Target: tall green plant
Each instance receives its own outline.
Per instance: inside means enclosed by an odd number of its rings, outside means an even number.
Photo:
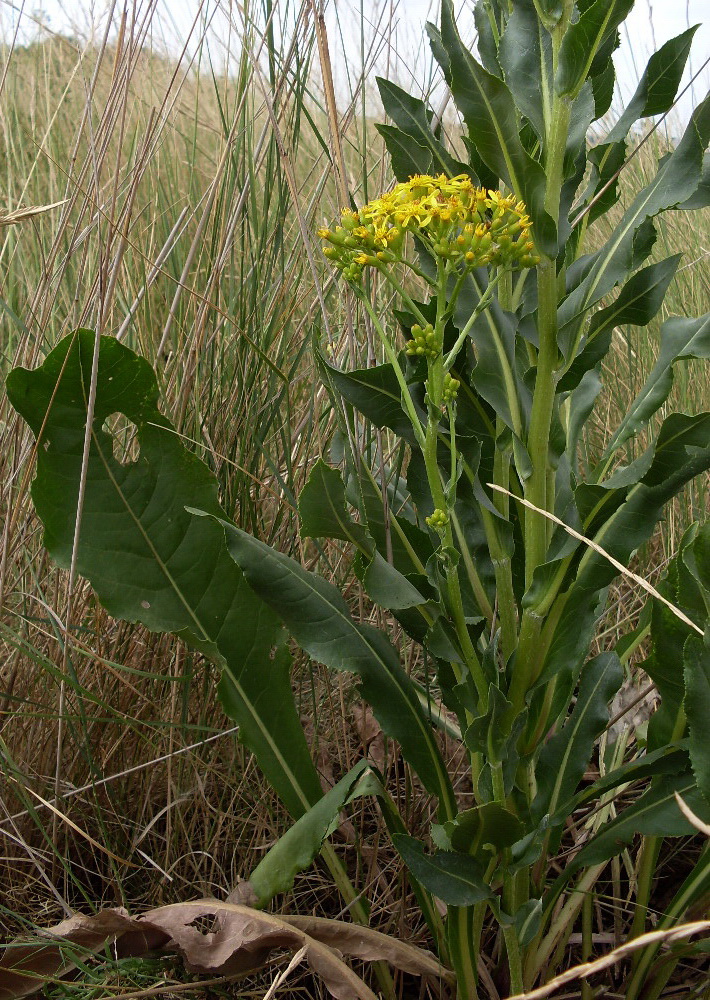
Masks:
[[[318,461],[299,500],[302,535],[340,539],[353,546],[354,568],[372,602],[391,612],[436,672],[407,674],[387,633],[357,621],[334,585],[228,522],[218,507],[214,479],[183,447],[157,409],[157,385],[149,366],[115,341],[82,330],[63,341],[38,370],[12,372],[7,392],[38,438],[34,499],[52,556],[89,578],[109,612],[157,630],[173,630],[222,665],[221,700],[297,823],[254,871],[249,887],[254,904],[265,907],[321,849],[340,810],[355,796],[375,795],[443,961],[452,964],[461,999],[480,995],[477,964],[486,923],[500,936],[498,989],[518,994],[556,969],[581,909],[584,951],[591,949],[591,902],[608,863],[641,834],[632,934],[644,931],[662,838],[694,833],[675,800],[679,794],[701,818],[710,819],[710,760],[703,722],[710,674],[708,528],[689,533],[649,622],[607,652],[591,656],[598,618],[619,569],[650,537],[671,498],[710,466],[710,413],[667,415],[654,435],[651,421],[669,395],[676,363],[710,356],[710,315],[666,321],[655,366],[591,469],[580,467],[577,446],[600,396],[602,364],[617,324],[644,326],[657,314],[680,257],[647,263],[655,244],[654,218],[668,209],[694,209],[710,202],[705,152],[710,138],[710,98],[697,107],[684,134],[599,250],[587,253],[587,225],[616,204],[616,175],[635,121],[671,108],[689,49],[691,32],[667,43],[652,59],[628,108],[605,142],[588,149],[586,131],[608,111],[614,84],[612,54],[633,1],[483,0],[476,5],[480,62],[460,40],[450,0],[444,0],[440,27],[429,26],[430,41],[465,125],[466,162],[456,158],[427,105],[384,80],[379,87],[391,124],[380,127],[400,183],[323,233],[327,255],[351,286],[380,341],[385,363],[349,372],[317,357],[341,425],[342,471]],[[439,809],[430,831],[407,829],[380,775],[359,765],[323,798],[291,694],[284,627],[311,658],[360,678],[360,693]],[[650,632],[653,650],[646,666],[663,699],[645,740],[608,739],[609,704],[622,684],[624,664]],[[627,997],[657,998],[674,966],[646,947],[628,972]],[[710,859],[706,851],[661,918],[669,925],[708,898]],[[469,762],[473,804],[463,807],[439,744],[437,727],[461,740]],[[132,465],[118,462],[103,423],[118,411],[135,423],[142,456]],[[392,436],[393,449],[362,450],[356,413]],[[372,290],[383,285],[398,296],[397,331]],[[623,465],[629,443],[649,437],[638,459]],[[353,892],[331,852],[328,859],[345,895]],[[567,830],[571,816],[584,836],[572,845]],[[599,765],[599,779],[583,783],[591,762]],[[618,789],[639,789],[630,805]]]

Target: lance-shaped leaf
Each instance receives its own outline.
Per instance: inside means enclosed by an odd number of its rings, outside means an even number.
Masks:
[[[331,668],[351,672],[360,677],[362,697],[370,704],[383,731],[399,743],[404,755],[428,791],[449,803],[452,795],[449,777],[431,729],[413,685],[402,667],[396,650],[379,629],[354,622],[340,592],[331,584],[314,573],[307,571],[294,560],[228,523],[222,522],[226,533],[228,549],[252,588],[282,620],[293,637],[303,650],[316,660]]]
[[[686,774],[665,777],[600,829],[599,833],[587,844],[571,862],[565,873],[566,877],[581,868],[597,864],[618,854],[621,848],[630,842],[637,833],[647,836],[671,837],[692,835],[697,832],[681,812],[676,801],[675,793],[681,796],[694,813],[706,823],[710,818],[710,806],[698,788],[693,774]]]
[[[555,87],[558,94],[564,96],[576,96],[589,73],[596,55],[604,40],[609,37],[624,20],[634,4],[635,0],[595,0],[566,31],[559,50]]]
[[[485,875],[482,863],[470,856],[450,851],[437,850],[432,854],[426,854],[423,844],[415,839],[401,834],[395,834],[392,839],[407,867],[418,881],[435,896],[451,906],[470,906],[492,897],[492,891],[485,881]]]
[[[683,136],[671,154],[663,159],[652,182],[636,196],[603,248],[592,257],[581,260],[568,276],[577,282],[559,308],[559,328],[558,341],[564,354],[568,355],[572,345],[578,342],[589,308],[607,294],[640,264],[651,248],[653,242],[646,238],[653,232],[645,229],[656,214],[676,206],[680,207],[695,193],[702,182],[704,153],[710,139],[710,96],[695,109]]]
[[[377,123],[376,127],[383,139],[390,157],[393,172],[398,181],[406,181],[409,177],[419,174],[432,174],[433,164],[430,148],[421,145],[413,138],[402,130],[390,125]]]
[[[690,757],[693,770],[699,788],[710,806],[710,740],[708,736],[708,726],[710,718],[710,631],[706,631],[705,638],[695,634],[687,638],[684,649],[685,699],[684,706],[688,722]]]
[[[344,485],[339,471],[328,465],[320,458],[313,467],[299,498],[300,535],[304,538],[324,538],[339,539],[350,542],[361,551],[370,552],[373,545],[364,526],[354,521],[347,511]]]
[[[552,65],[552,41],[537,15],[533,0],[523,0],[516,4],[508,21],[500,41],[499,56],[505,79],[519,109],[530,121],[540,139],[544,141],[546,134],[546,118],[549,114],[553,82]]]
[[[596,312],[592,317],[583,348],[559,383],[559,391],[575,388],[585,372],[594,367],[605,357],[610,345],[613,329],[622,325],[645,326],[652,320],[662,305],[666,292],[682,258],[680,253],[660,262],[641,269],[626,282],[615,301],[609,306]]]
[[[279,619],[253,592],[229,554],[219,525],[209,518],[194,519],[184,508],[197,505],[220,518],[216,479],[209,469],[186,449],[158,408],[158,385],[151,365],[111,337],[100,339],[95,405],[85,480],[76,569],[90,581],[103,605],[114,617],[143,624],[153,631],[175,633],[219,664],[223,670],[218,692],[224,709],[240,726],[240,737],[254,753],[264,773],[294,817],[302,814],[322,793],[295,706],[290,683],[291,659]],[[31,493],[45,530],[43,541],[60,566],[69,567],[78,508],[87,410],[96,337],[86,329],[66,337],[34,372],[16,368],[6,380],[9,399],[38,437],[37,470]],[[113,439],[103,426],[113,414],[122,414],[134,424],[140,453],[136,461],[121,463],[113,455]]]
[[[637,120],[663,114],[669,110],[673,105],[690,50],[693,37],[698,27],[696,25],[666,42],[650,59],[633,96],[613,128],[605,140],[605,145],[625,138],[630,128]]]
[[[535,770],[538,791],[532,806],[533,821],[538,822],[545,813],[554,814],[560,804],[572,797],[590,761],[594,745],[609,721],[608,705],[623,681],[623,669],[616,653],[604,653],[590,660],[583,670],[579,690],[573,711],[559,732],[544,746]]]
[[[689,318],[675,317],[666,321],[661,328],[661,344],[656,362],[641,390],[629,407],[623,419],[606,448],[602,463],[640,430],[668,397],[673,383],[673,365],[682,360],[710,358],[710,312],[699,318]]]
[[[381,428],[388,427],[401,437],[408,441],[413,441],[413,433],[411,424],[401,402],[401,390],[392,365],[384,364],[374,367],[347,372],[342,371],[327,363],[322,356],[318,356],[319,368],[326,383],[332,385],[337,393],[364,415],[376,426]]]
[[[562,825],[574,811],[584,804],[599,800],[604,795],[620,786],[653,777],[683,774],[689,771],[689,760],[686,740],[678,743],[674,748],[667,745],[619,766],[576,793],[573,798],[561,803],[555,815],[550,818],[550,826]]]
[[[651,612],[651,627],[652,651],[643,663],[644,670],[655,684],[661,699],[661,704],[649,721],[647,740],[649,748],[653,750],[668,744],[672,740],[680,719],[685,695],[684,671],[678,668],[684,661],[684,646],[691,630],[666,604],[653,600]],[[659,585],[660,593],[668,600],[679,603],[677,587],[677,562],[673,561],[669,567],[667,579]]]
[[[431,172],[447,174],[452,177],[462,173],[468,173],[474,182],[478,184],[478,178],[474,171],[451,155],[436,137],[432,129],[433,113],[421,99],[416,98],[386,79],[377,76],[377,84],[385,112],[392,120],[401,134],[407,137],[428,153]],[[426,172],[409,169],[404,175],[400,175],[395,166],[393,156],[393,166],[399,181],[405,181],[416,172]],[[376,126],[387,142],[392,133],[386,131],[387,127]],[[420,153],[417,158],[422,159]]]
[[[365,760],[361,760],[312,807],[296,821],[266,854],[251,874],[247,884],[239,887],[252,906],[264,907],[275,895],[288,891],[292,886],[296,875],[310,866],[337,824],[339,814],[346,805],[358,798],[379,794],[382,785]]]
[[[533,233],[538,246],[546,253],[554,257],[557,247],[557,235],[555,222],[544,209],[546,178],[542,165],[531,157],[522,144],[519,136],[516,107],[509,89],[503,81],[485,70],[464,46],[457,29],[451,0],[443,0],[441,14],[441,42],[448,56],[449,84],[456,104],[464,119],[470,139],[487,165],[506,181],[517,197],[525,201],[533,221]]]
[[[349,542],[357,548],[359,555],[355,562],[356,571],[370,597],[382,607],[396,611],[425,605],[427,600],[412,582],[379,553],[367,527],[353,520],[347,510],[344,484],[340,472],[319,459],[313,468],[299,498],[300,537],[341,539]],[[400,526],[390,516],[390,530],[395,530]],[[427,622],[422,618],[424,629]]]
[[[691,479],[710,468],[710,413],[692,416],[673,414],[663,424],[654,448],[653,459],[639,483],[630,489],[624,502],[619,505],[594,536],[596,543],[619,562],[626,564],[632,553],[649,538],[665,504]],[[614,579],[619,571],[599,552],[587,547],[581,559],[575,580],[566,596],[563,609],[553,635],[538,683],[543,683],[558,673],[563,674],[556,687],[551,722],[567,703],[583,658],[591,641],[600,594]]]

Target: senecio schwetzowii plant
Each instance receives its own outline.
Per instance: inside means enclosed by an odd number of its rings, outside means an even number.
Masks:
[[[76,563],[111,614],[179,635],[221,666],[221,702],[296,823],[255,868],[244,892],[262,908],[321,852],[355,920],[368,920],[367,907],[327,838],[341,810],[357,797],[374,796],[458,998],[518,993],[548,979],[566,963],[570,934],[581,927],[581,957],[591,956],[595,896],[628,897],[627,937],[642,935],[655,908],[661,930],[708,908],[710,849],[706,845],[670,900],[654,898],[655,875],[664,838],[694,834],[676,795],[706,822],[710,817],[709,702],[710,528],[692,525],[662,587],[664,601],[650,600],[638,626],[608,651],[592,655],[598,621],[618,570],[651,537],[670,499],[710,467],[710,413],[658,415],[670,392],[675,364],[710,357],[710,316],[669,318],[662,326],[656,364],[608,440],[593,448],[584,435],[602,390],[602,363],[618,325],[642,328],[658,313],[681,256],[655,254],[657,216],[668,209],[693,211],[710,204],[710,99],[701,103],[647,186],[620,208],[618,178],[636,121],[672,108],[695,29],[668,41],[650,60],[635,94],[606,138],[590,146],[587,131],[609,111],[614,85],[612,55],[633,0],[481,0],[475,5],[479,59],[460,40],[450,0],[443,0],[440,27],[428,26],[431,44],[463,122],[462,160],[425,103],[382,79],[380,93],[391,124],[380,126],[399,184],[362,208],[347,207],[337,228],[321,231],[326,255],[353,291],[382,348],[382,364],[347,370],[316,354],[340,424],[333,450],[338,466],[317,461],[298,503],[303,536],[344,540],[353,548],[353,567],[370,599],[397,618],[403,639],[420,651],[418,669],[406,673],[388,631],[357,622],[335,586],[231,524],[218,506],[215,478],[185,447],[159,411],[157,381],[148,364],[116,341],[82,330],[65,339],[36,371],[15,370],[7,381],[10,398],[40,439],[33,493],[49,550],[62,566],[71,563],[80,483],[85,482]],[[316,661],[359,678],[359,692],[433,803],[430,828],[408,829],[383,776],[364,759],[324,795],[292,694],[287,632]],[[610,708],[633,653],[642,651],[662,701],[643,732],[610,727]],[[632,1000],[660,998],[681,956],[679,944],[663,955],[649,942],[621,970],[617,992]],[[132,465],[116,461],[104,421],[118,411],[135,424],[142,453]],[[449,773],[442,739],[460,741],[469,777]],[[589,225],[614,210],[605,243],[589,240]],[[386,970],[376,969],[382,992],[394,996]],[[395,294],[395,307],[384,311],[382,289]]]

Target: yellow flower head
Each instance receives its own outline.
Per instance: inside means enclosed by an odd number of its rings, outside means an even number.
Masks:
[[[416,175],[366,204],[356,212],[344,208],[342,222],[333,235],[326,229],[318,230],[321,237],[335,244],[336,254],[329,253],[328,258],[351,280],[358,279],[364,266],[386,267],[402,258],[404,235],[408,231],[421,240],[433,255],[445,260],[451,269],[458,271],[486,265],[533,266],[537,263],[526,206],[513,195],[504,195],[499,191],[477,188],[469,176],[464,174],[453,177]]]

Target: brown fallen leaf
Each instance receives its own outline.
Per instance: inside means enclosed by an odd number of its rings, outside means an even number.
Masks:
[[[104,910],[93,916],[76,915],[48,929],[30,941],[14,941],[5,946],[0,957],[0,1000],[8,1000],[29,995],[40,989],[46,980],[65,975],[77,966],[72,959],[72,952],[85,956],[87,952],[100,952],[106,943],[121,937],[125,945],[133,944],[136,951],[127,951],[123,954],[141,954],[159,947],[168,940],[166,934],[159,934],[149,925],[129,916],[123,908]]]
[[[431,954],[365,927],[322,918],[274,916],[242,905],[202,899],[159,907],[134,918],[121,909],[108,909],[91,916],[77,915],[43,932],[33,940],[8,944],[0,958],[0,1000],[12,1000],[37,992],[47,978],[61,977],[76,967],[77,953],[98,952],[109,942],[118,957],[136,956],[157,950],[178,952],[192,971],[231,976],[261,967],[275,950],[302,951],[306,962],[336,1000],[377,1000],[373,992],[341,958],[344,954],[368,961],[384,959],[404,971],[428,977],[450,977]],[[206,931],[195,924],[212,924]]]

